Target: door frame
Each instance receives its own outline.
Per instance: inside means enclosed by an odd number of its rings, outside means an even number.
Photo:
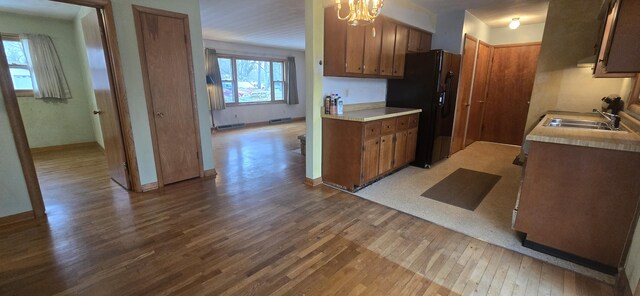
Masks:
[[[112,82],[115,104],[118,108],[119,118],[119,124],[122,132],[127,164],[127,175],[131,182],[133,191],[142,192],[134,141],[130,118],[121,60],[115,26],[115,20],[112,7],[111,0],[49,0],[51,1],[79,5],[98,9],[101,27],[105,35],[104,44],[107,55],[107,66]],[[24,125],[19,108],[16,94],[12,84],[4,50],[0,55],[0,82],[10,124],[26,184],[35,220],[45,219],[45,207],[38,178],[36,172]]]
[[[144,42],[142,34],[141,14],[146,13],[183,20],[185,39],[185,44],[187,48],[187,62],[190,84],[194,126],[196,134],[199,177],[201,178],[205,177],[204,166],[202,156],[202,149],[200,131],[195,84],[191,39],[190,33],[189,18],[186,14],[141,6],[136,5],[132,5],[139,53],[144,85],[146,103],[151,130],[151,134],[156,172],[158,189],[165,186],[162,170],[158,144],[157,132],[154,113],[153,102],[151,95],[151,90],[148,72],[148,63],[146,58]]]

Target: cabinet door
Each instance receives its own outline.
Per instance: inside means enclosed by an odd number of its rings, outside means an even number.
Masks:
[[[327,7],[325,10],[324,22],[325,26],[324,37],[324,76],[343,76],[345,72],[346,50],[346,44],[347,26],[346,22],[338,20],[336,17],[335,11],[333,7]]]
[[[365,37],[364,35],[365,31],[365,27],[361,26],[347,26],[346,49],[346,62],[345,67],[347,73],[363,73],[363,68],[364,51]]]
[[[419,52],[421,48],[421,31],[414,29],[410,29],[409,32],[409,36],[407,50],[409,52]]]
[[[390,20],[386,19],[382,19],[382,45],[381,49],[380,70],[380,75],[387,76],[391,76],[394,68],[394,54],[396,35],[396,24]]]
[[[417,133],[417,128],[414,128],[407,131],[406,147],[406,151],[405,158],[406,163],[409,163],[415,160],[417,141],[418,134]]]
[[[378,174],[378,170],[380,151],[380,138],[374,138],[365,141],[363,149],[363,169],[362,173],[363,183],[365,183],[375,178]]]
[[[394,164],[394,168],[398,168],[406,164],[406,160],[407,156],[406,157],[407,147],[408,131],[403,131],[395,133],[395,141]]]
[[[394,139],[394,134],[391,134],[380,137],[380,149],[379,168],[378,173],[383,174],[389,171],[393,168],[394,148],[393,137]]]
[[[418,51],[421,52],[427,52],[431,50],[432,34],[428,32],[422,32],[421,34],[420,45]]]
[[[365,31],[364,33],[365,37],[364,52],[364,62],[363,73],[366,74],[375,75],[379,74],[380,60],[382,41],[382,22],[377,20],[373,25],[365,27]]]
[[[404,76],[405,60],[405,56],[407,52],[408,35],[409,31],[408,28],[397,24],[396,33],[395,46],[393,66],[393,76],[401,77]]]

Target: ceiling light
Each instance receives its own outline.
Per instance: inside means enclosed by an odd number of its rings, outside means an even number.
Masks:
[[[347,20],[348,24],[353,26],[362,25],[367,25],[373,23],[375,19],[380,13],[384,0],[349,0],[349,13],[347,16],[343,17],[340,16],[341,6],[341,0],[335,0],[335,8],[337,15],[338,19],[343,20]]]
[[[517,29],[520,25],[520,18],[513,18],[509,24],[509,28],[512,29]]]

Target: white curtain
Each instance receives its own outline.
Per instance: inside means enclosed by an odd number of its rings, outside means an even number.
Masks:
[[[45,35],[27,34],[21,34],[20,36],[30,69],[33,76],[33,89],[35,98],[44,98],[67,99],[71,98],[71,93],[65,76],[55,47],[50,37]]]

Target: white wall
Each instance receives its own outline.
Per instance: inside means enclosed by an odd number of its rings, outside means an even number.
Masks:
[[[596,20],[601,4],[601,0],[555,0],[550,2],[536,75],[529,110],[525,134],[536,124],[540,116],[551,110],[590,112],[595,108],[600,108],[602,97],[614,94],[624,97],[628,97],[631,84],[629,79],[603,78],[592,78],[591,68],[577,68],[577,61],[593,55],[593,46],[596,42],[596,32],[598,32],[598,25]]]
[[[449,52],[456,53],[461,53],[462,51],[463,29],[465,21],[465,16],[466,12],[463,10],[457,10],[438,14],[436,30],[433,36],[432,43],[432,49],[442,49]]]
[[[78,59],[82,67],[82,74],[86,91],[86,95],[90,110],[99,110],[97,104],[91,76],[92,75],[88,61],[87,50],[82,25],[82,19],[94,9],[87,7],[82,7],[80,11],[74,20],[74,28],[76,36],[77,46],[79,53]],[[92,116],[91,121],[95,140],[100,146],[104,148],[104,141],[101,128],[99,116]]]
[[[204,65],[204,52],[200,16],[199,0],[185,0],[181,1],[165,0],[112,0],[119,50],[122,60],[122,67],[125,83],[132,127],[141,182],[143,184],[149,184],[157,181],[150,127],[145,96],[136,32],[133,15],[132,4],[186,14],[189,16],[189,23],[195,79],[195,83],[199,123],[202,146],[204,170],[214,169],[210,128],[210,117],[208,109],[208,101]]]
[[[2,12],[0,16],[0,32],[17,34],[24,33],[44,34],[51,37],[56,48],[72,95],[72,99],[36,99],[32,97],[19,97],[18,101],[29,143],[31,148],[53,146],[95,141],[91,120],[90,106],[88,100],[88,91],[85,85],[81,64],[78,58],[81,53],[78,48],[73,21],[60,20],[56,19],[15,14]]]
[[[379,102],[385,102],[387,86],[387,80],[383,79],[368,79],[352,78],[330,77],[323,77],[323,92],[325,96],[334,93],[338,94],[344,99],[344,104],[355,104]]]
[[[32,209],[23,173],[9,122],[2,92],[0,92],[0,187],[0,217],[8,216],[29,211],[33,210]]]
[[[465,10],[465,14],[461,42],[464,43],[464,35],[468,34],[476,38],[485,42],[489,43],[491,31],[491,28],[486,24],[469,12]]]
[[[205,47],[216,49],[217,53],[233,54],[259,57],[286,58],[291,56],[295,57],[296,63],[296,72],[298,87],[299,104],[295,105],[281,104],[268,104],[236,106],[228,106],[223,110],[213,110],[213,116],[216,126],[239,123],[246,123],[265,122],[273,119],[290,117],[293,118],[305,117],[306,92],[305,87],[305,60],[304,51],[281,49],[232,43],[212,40],[204,40]]]
[[[521,25],[518,29],[514,30],[507,27],[491,28],[490,33],[489,43],[493,45],[506,44],[522,43],[537,42],[541,42],[544,31],[545,23],[540,23],[538,24]]]

